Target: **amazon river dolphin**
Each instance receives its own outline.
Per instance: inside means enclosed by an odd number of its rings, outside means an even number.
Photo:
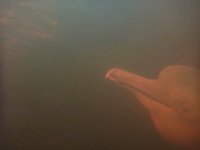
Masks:
[[[148,111],[151,118],[157,130],[164,139],[173,144],[183,149],[190,150],[200,150],[200,75],[200,71],[196,69],[187,66],[179,65],[173,65],[165,68],[161,71],[157,79],[149,79],[133,73],[128,72],[124,70],[116,68],[111,69],[106,73],[105,78],[110,80],[127,89],[133,94],[137,97],[137,98]]]

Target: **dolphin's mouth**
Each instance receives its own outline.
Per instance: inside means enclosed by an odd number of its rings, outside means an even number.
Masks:
[[[121,69],[115,68],[113,68],[106,73],[105,78],[110,80],[118,84],[123,87],[136,91],[147,97],[156,103],[160,103],[161,104],[169,107],[169,105],[167,101],[163,101],[160,97],[158,93],[156,92],[158,88],[157,85],[158,87],[156,80],[148,79],[143,77],[129,72]]]
[[[105,78],[110,80],[113,81],[119,82],[118,81],[118,75],[117,75],[119,71],[119,69],[115,68],[114,68],[110,70],[106,73]]]
[[[105,78],[117,83],[121,85],[129,88],[134,90],[138,90],[134,87],[133,82],[132,85],[130,81],[129,81],[131,77],[130,75],[131,74],[123,70],[116,68],[114,68],[110,70],[106,73]]]
[[[115,68],[111,70],[110,70],[106,73],[105,78],[115,82],[121,85],[129,88],[135,90],[135,88],[132,84],[128,83],[126,82],[128,81],[120,80],[120,79],[119,75],[120,77],[119,72],[122,71],[116,68]]]
[[[148,82],[145,80],[148,80],[144,78],[135,74],[129,72],[121,69],[115,68],[114,68],[110,70],[106,73],[105,78],[117,83],[119,83],[121,85],[126,86],[133,89],[137,90],[137,88],[141,87],[140,90],[145,87]]]
[[[151,80],[147,79],[135,74],[129,72],[121,69],[115,68],[114,68],[110,70],[106,73],[105,78],[110,80],[124,87],[127,87],[133,90],[139,91],[140,92],[146,95],[146,94],[150,93],[148,92],[152,87],[152,85],[149,85],[152,83]]]

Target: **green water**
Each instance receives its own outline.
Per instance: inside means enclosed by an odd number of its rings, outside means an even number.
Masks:
[[[119,67],[151,78],[157,76],[161,68],[173,64],[183,64],[199,68],[199,27],[200,23],[199,16],[199,3],[195,1],[177,0],[159,1],[155,0],[127,1],[114,0],[102,1],[81,0],[67,1],[59,0],[55,2],[50,0],[32,1],[11,1],[1,2],[1,48],[3,87],[4,95],[2,101],[2,112],[3,150],[56,150],[134,150],[158,149],[169,150],[169,145],[157,133],[146,111],[138,101],[127,92],[104,79],[105,72],[112,67]]]

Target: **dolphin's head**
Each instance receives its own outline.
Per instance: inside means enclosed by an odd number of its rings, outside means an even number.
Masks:
[[[178,65],[174,65],[164,68],[160,73],[157,79],[149,79],[133,73],[128,72],[124,70],[116,68],[109,70],[105,76],[105,78],[110,80],[130,90],[138,99],[149,111],[151,117],[159,133],[168,139],[180,145],[190,144],[196,141],[200,142],[200,75],[200,71],[196,69],[190,67]]]

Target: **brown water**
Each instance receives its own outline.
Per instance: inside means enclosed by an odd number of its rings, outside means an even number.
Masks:
[[[1,101],[2,117],[1,129],[2,133],[2,150],[74,150],[134,150],[159,149],[166,150],[170,149],[170,145],[161,138],[156,131],[146,111],[137,100],[133,98],[125,91],[104,79],[105,72],[112,67],[118,67],[135,72],[147,77],[156,77],[161,68],[173,64],[182,64],[200,68],[199,55],[199,29],[200,23],[199,16],[200,12],[199,3],[195,0],[166,0],[160,1],[156,0],[108,1],[74,0],[56,0],[30,0],[26,1],[20,0],[0,1],[0,35],[2,85],[3,96]]]

